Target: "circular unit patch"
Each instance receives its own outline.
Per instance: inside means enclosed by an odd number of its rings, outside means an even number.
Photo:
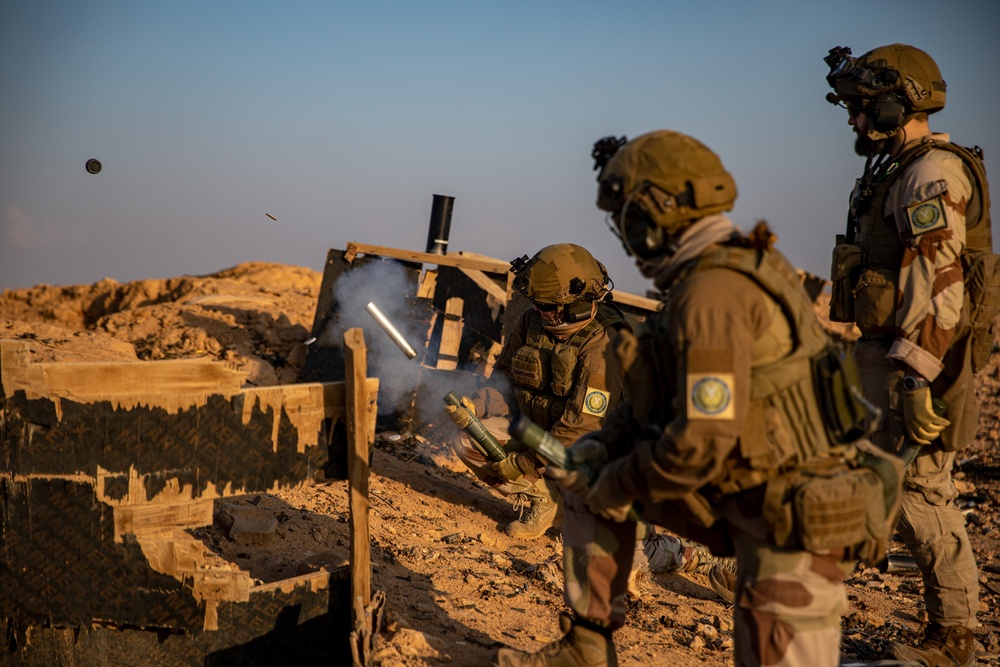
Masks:
[[[592,391],[586,395],[585,401],[586,407],[588,411],[594,414],[600,414],[604,412],[608,405],[608,399],[606,395],[599,391]]]
[[[937,205],[929,202],[921,205],[914,209],[911,215],[911,222],[916,229],[926,230],[932,228],[940,220],[941,212]]]
[[[691,398],[694,408],[707,415],[717,415],[726,410],[731,400],[731,392],[727,384],[722,380],[716,377],[704,377],[693,386]]]

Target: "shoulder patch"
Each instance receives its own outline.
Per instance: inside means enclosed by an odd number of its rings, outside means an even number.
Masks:
[[[732,388],[734,380],[732,374],[726,373],[690,373],[687,377],[687,419],[692,420],[732,420],[735,416]]]
[[[583,404],[583,413],[596,416],[602,416],[607,412],[610,396],[610,392],[587,386],[585,397]]]
[[[911,232],[915,236],[948,227],[941,196],[908,206],[906,210]]]

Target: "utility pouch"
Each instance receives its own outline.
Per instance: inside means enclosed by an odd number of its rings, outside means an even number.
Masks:
[[[514,353],[511,362],[511,370],[512,378],[515,384],[534,390],[540,390],[547,387],[551,380],[549,351],[527,346],[523,346]]]
[[[770,480],[765,491],[763,514],[772,542],[780,548],[801,549],[816,553],[846,550],[847,556],[873,564],[883,557],[898,514],[902,472],[901,462],[895,462],[865,439],[848,448],[849,460],[833,457],[806,465]]]
[[[862,331],[878,328],[892,330],[895,326],[895,317],[897,297],[898,270],[882,267],[868,267],[861,272],[854,293],[855,321]]]
[[[558,343],[553,347],[551,354],[551,372],[552,376],[551,385],[552,392],[557,396],[562,397],[568,395],[573,385],[574,373],[580,352],[576,346]]]
[[[971,357],[973,372],[979,372],[988,362],[994,347],[996,319],[1000,309],[1000,255],[983,252],[963,254],[964,282],[969,301],[969,310],[972,335]]]
[[[833,343],[813,360],[813,375],[817,399],[830,441],[835,444],[849,444],[867,435],[878,422],[880,415],[879,409],[864,398],[856,365],[846,346],[841,343]]]
[[[831,272],[832,288],[831,286],[830,315],[831,321],[853,323],[855,315],[854,295],[853,291],[856,278],[856,268],[861,265],[865,255],[859,246],[838,242],[833,252]]]

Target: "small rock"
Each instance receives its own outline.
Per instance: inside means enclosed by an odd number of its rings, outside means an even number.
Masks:
[[[704,639],[699,635],[695,635],[688,644],[689,648],[697,650],[698,649],[704,648],[706,644]]]
[[[712,623],[715,628],[722,632],[731,632],[733,628],[733,621],[731,617],[713,616]]]

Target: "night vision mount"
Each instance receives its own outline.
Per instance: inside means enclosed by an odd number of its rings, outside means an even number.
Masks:
[[[619,149],[627,143],[627,137],[623,135],[619,138],[612,136],[604,137],[595,142],[592,152],[592,157],[595,162],[593,170],[598,171],[602,170]]]

